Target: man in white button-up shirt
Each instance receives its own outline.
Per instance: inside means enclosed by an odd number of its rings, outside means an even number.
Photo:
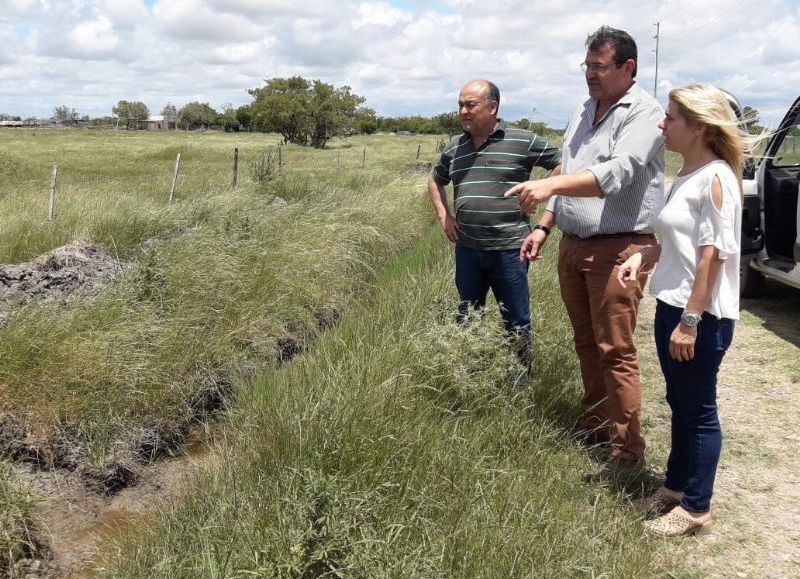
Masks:
[[[647,276],[646,271],[624,288],[616,281],[617,267],[639,248],[653,243],[651,222],[657,197],[663,195],[664,145],[658,125],[664,114],[659,104],[636,84],[637,50],[635,42],[626,32],[605,26],[588,36],[586,60],[582,64],[590,98],[578,108],[565,133],[561,175],[519,184],[506,194],[519,196],[520,204],[529,215],[542,203],[549,203],[538,224],[520,250],[520,259],[537,260],[550,228],[557,225],[563,234],[559,249],[559,277],[561,293],[573,327],[576,351],[579,357],[584,388],[580,418],[574,432],[583,442],[611,444],[611,456],[588,478],[600,478],[635,472],[643,466],[645,444],[640,430],[641,391],[637,353],[633,341],[638,305]]]

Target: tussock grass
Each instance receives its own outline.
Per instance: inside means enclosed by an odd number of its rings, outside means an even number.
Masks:
[[[8,464],[0,459],[0,570],[10,569],[13,563],[22,558],[35,556],[40,548],[38,531],[35,522],[35,514],[36,499],[29,491],[25,490],[16,478]]]
[[[405,254],[383,273],[359,307],[290,365],[255,376],[243,387],[218,458],[192,486],[184,503],[165,507],[155,523],[109,552],[102,566],[109,576],[140,577],[253,576],[278,577],[644,577],[664,574],[653,545],[644,538],[638,516],[620,504],[626,499],[605,488],[578,483],[588,460],[568,442],[565,433],[574,416],[577,366],[563,354],[565,314],[557,304],[553,277],[533,275],[536,300],[548,305],[550,316],[539,325],[536,370],[528,389],[519,391],[508,384],[519,366],[504,341],[496,307],[463,328],[452,323],[456,299],[452,281],[452,256],[437,230],[417,250]]]
[[[230,191],[230,164],[234,144],[244,140],[243,152],[260,149],[270,137],[106,132],[103,140],[95,133],[63,132],[16,133],[32,148],[32,162],[44,166],[49,155],[58,156],[64,176],[55,222],[45,222],[46,194],[29,191],[22,180],[4,185],[13,190],[0,198],[0,261],[15,262],[30,258],[83,234],[123,260],[124,277],[96,298],[45,304],[34,302],[10,315],[0,335],[0,410],[20,433],[27,431],[24,446],[12,440],[4,446],[14,454],[71,467],[87,464],[96,468],[146,457],[169,448],[206,412],[215,411],[231,393],[231,377],[250,374],[303,351],[320,330],[339,318],[350,302],[366,288],[382,266],[416,241],[431,219],[425,202],[422,175],[378,164],[365,170],[331,172],[319,167],[318,151],[299,151],[294,159],[309,166],[294,174],[289,164],[266,188],[244,180],[236,192]],[[187,152],[186,182],[197,182],[170,206],[153,182],[146,158],[154,162],[178,150]],[[11,145],[0,131],[0,150]],[[284,198],[286,206],[273,204],[275,195]]]

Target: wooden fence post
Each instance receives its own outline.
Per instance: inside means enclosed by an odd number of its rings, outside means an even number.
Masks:
[[[278,144],[278,171],[280,172],[282,168],[282,144]]]
[[[178,153],[176,159],[173,176],[171,187],[168,200],[168,203],[171,204],[173,200],[174,195],[176,188],[179,170],[181,153]]]
[[[362,163],[362,168],[366,167],[365,166],[366,156],[366,148],[365,146],[363,150]]]
[[[49,195],[49,199],[48,220],[53,222],[55,215],[55,201],[57,178],[58,170],[57,165],[53,165],[51,177]]]
[[[418,146],[416,154],[416,159],[419,160],[420,152],[421,148],[421,144],[418,144]]]
[[[232,188],[234,191],[237,189],[238,183],[239,155],[239,148],[235,146],[234,153],[233,173],[232,182]]]
[[[340,169],[340,165],[341,149],[337,149],[337,169]]]

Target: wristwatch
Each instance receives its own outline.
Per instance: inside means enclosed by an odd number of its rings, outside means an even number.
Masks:
[[[545,236],[549,235],[551,231],[549,227],[539,224],[538,224],[533,227],[534,232],[536,230],[540,230],[544,232]]]
[[[688,327],[695,327],[699,324],[703,317],[700,314],[692,313],[684,311],[681,316],[680,320],[682,324]]]

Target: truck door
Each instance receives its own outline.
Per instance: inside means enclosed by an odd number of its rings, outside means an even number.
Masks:
[[[764,214],[763,223],[765,248],[768,258],[775,261],[776,267],[783,261],[790,270],[800,259],[800,241],[798,237],[798,193],[800,189],[800,98],[791,108],[768,145],[758,175],[761,192],[760,196]]]

